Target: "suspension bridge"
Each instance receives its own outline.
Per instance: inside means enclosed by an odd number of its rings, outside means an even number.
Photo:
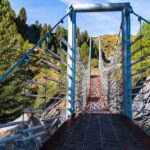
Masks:
[[[141,63],[149,59],[150,53],[143,53],[144,47],[140,44],[144,36],[141,29],[139,36],[133,41],[130,40],[130,15],[136,16],[141,27],[142,21],[150,25],[150,22],[145,19],[141,16],[135,13],[129,3],[113,3],[114,4],[80,5],[72,5],[68,7],[67,14],[40,40],[7,71],[0,79],[1,87],[13,84],[13,79],[17,78],[19,82],[18,87],[20,94],[14,95],[15,99],[24,100],[20,107],[22,113],[18,119],[6,123],[0,124],[0,149],[20,149],[62,150],[118,150],[146,150],[150,149],[150,138],[148,134],[137,125],[134,114],[140,110],[134,108],[139,107],[139,102],[143,104],[144,109],[141,110],[143,120],[150,121],[150,107],[144,107],[148,104],[150,104],[149,97],[145,96],[150,92],[145,92],[146,86],[150,81],[149,77],[144,76],[144,72],[149,72],[150,66]],[[80,12],[111,12],[114,11],[120,11],[122,15],[121,25],[116,49],[108,67],[105,66],[102,55],[101,40],[99,36],[99,75],[91,75],[91,63],[92,41],[92,36],[90,39],[89,54],[87,66],[84,66],[82,60],[76,37],[76,14]],[[68,18],[68,37],[66,40],[60,33],[60,51],[61,55],[55,53],[48,47],[49,43],[48,39],[55,30],[57,26],[63,23]],[[36,67],[41,67],[40,81],[30,77],[31,64],[32,60]],[[29,102],[37,100],[40,102],[40,106],[30,109]],[[132,81],[137,75],[141,75],[141,80],[139,85],[135,85]],[[141,69],[137,71],[132,71],[132,67],[137,63],[141,64]],[[46,43],[46,49],[34,50],[44,42]],[[132,56],[139,52],[140,55],[136,61],[132,62]],[[42,53],[41,61],[33,59],[38,53]],[[132,47],[135,43],[139,43],[139,48],[131,52]],[[33,87],[41,89],[41,94],[32,92]],[[49,90],[54,86],[58,87],[54,93]],[[5,97],[0,103],[4,103],[10,97]],[[22,74],[17,73],[18,70],[22,70]],[[134,94],[133,89],[138,89]],[[135,98],[140,95],[140,100]],[[51,71],[53,69],[53,75]]]

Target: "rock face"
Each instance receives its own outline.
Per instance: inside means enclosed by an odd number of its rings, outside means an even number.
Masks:
[[[143,87],[144,88],[139,91],[139,95],[138,93],[133,100],[133,118],[136,124],[146,131],[150,136],[150,82],[144,82]],[[148,81],[150,80],[150,76],[148,76],[146,80]]]

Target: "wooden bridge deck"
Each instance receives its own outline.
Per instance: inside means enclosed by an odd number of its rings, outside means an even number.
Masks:
[[[124,116],[122,115],[105,114],[93,113],[82,113],[77,115],[76,115],[62,125],[55,133],[45,144],[40,150],[143,150],[149,150],[150,146],[150,137],[147,135],[141,130],[130,120]]]

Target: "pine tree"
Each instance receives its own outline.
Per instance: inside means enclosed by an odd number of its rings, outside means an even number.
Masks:
[[[84,65],[86,68],[87,66],[89,53],[89,48],[86,42],[84,42],[81,47],[80,50],[81,57]]]
[[[25,35],[26,27],[27,16],[25,8],[21,8],[19,12],[19,14],[17,20],[17,24],[19,33],[20,33],[24,36]]]
[[[1,56],[0,65],[0,76],[1,76],[19,59],[24,52],[23,53],[22,47],[24,42],[21,35],[17,33],[17,27],[15,22],[16,16],[14,12],[11,8],[9,2],[6,0],[2,0],[0,4],[0,52],[0,58]],[[0,114],[3,116],[0,116],[0,123],[3,122],[7,121],[12,120],[18,116],[19,114],[20,116],[21,108],[21,100],[15,96],[14,98],[14,95],[21,92],[19,88],[21,88],[20,80],[19,79],[17,75],[17,72],[20,74],[20,68],[18,68],[16,72],[11,74],[4,82],[2,87],[0,87]],[[20,84],[20,87],[16,86]]]
[[[2,67],[1,74],[7,70],[7,68],[17,60],[18,57],[19,59],[19,55],[20,54],[16,55],[16,52],[22,53],[21,48],[23,44],[23,41],[21,35],[17,33],[17,29],[16,25],[14,21],[15,20],[15,16],[14,12],[11,8],[9,2],[5,0],[3,0],[1,4],[0,5],[2,9],[0,9],[0,13],[2,16],[2,18],[0,22],[0,53],[2,61],[0,63],[4,63],[5,65],[0,64]]]
[[[38,28],[39,26],[39,21],[37,19],[35,22],[36,27]]]
[[[19,12],[18,18],[21,23],[25,25],[27,20],[27,16],[25,8],[21,8]]]
[[[46,47],[46,42],[44,40],[41,44],[41,46],[44,50]],[[44,30],[42,30],[40,34],[40,39],[45,35],[44,32]]]
[[[76,30],[76,34],[77,40],[79,38],[80,34],[80,30],[77,26]]]
[[[48,27],[46,23],[44,23],[43,29],[44,35],[48,32]]]
[[[89,41],[89,38],[88,33],[89,32],[86,31],[82,32],[78,39],[78,46],[81,47],[81,46],[85,41],[88,45]]]

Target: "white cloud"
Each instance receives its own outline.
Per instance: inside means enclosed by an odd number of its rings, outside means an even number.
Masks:
[[[119,29],[121,21],[121,15],[120,15],[116,13],[112,15],[111,13],[86,13],[84,14],[80,14],[78,19],[77,17],[77,26],[81,27],[82,30],[88,30],[90,35],[97,34],[114,34],[119,32]],[[83,24],[84,22],[84,26]]]
[[[134,0],[59,0],[63,3],[68,4],[88,4],[92,3],[93,4],[98,3],[102,3],[107,2],[112,3],[125,2],[131,2]]]
[[[133,7],[133,10],[140,15],[146,17],[144,18],[148,19],[150,18],[149,11],[149,7],[148,7],[150,3],[149,0],[145,0],[141,1],[142,0],[136,0],[136,3],[135,0],[58,0],[65,4],[88,4],[105,3],[111,3],[130,2],[132,7]],[[101,22],[107,22],[105,23],[107,24],[103,26],[95,22],[95,30],[97,25],[97,29],[103,29],[104,33],[105,31],[107,34],[109,29],[113,30],[108,32],[110,32],[117,31],[112,27],[119,27],[118,24],[120,24],[121,19],[119,17],[115,18],[116,16],[110,14],[98,13],[92,13],[90,14],[85,14],[82,20],[87,19],[85,20],[89,20],[87,24],[89,24],[89,27],[87,26],[88,30],[90,28],[92,32],[92,30],[93,26],[90,26],[94,22],[93,20]],[[138,30],[137,21],[137,19],[133,19],[131,20],[132,30],[132,34],[136,34]],[[105,26],[107,25],[108,28],[106,30]],[[84,21],[83,24],[85,24]],[[84,27],[85,26],[81,27],[84,28]],[[145,9],[140,9],[143,8]]]
[[[102,0],[93,0],[95,1],[91,0],[59,0],[62,2],[66,4],[83,4],[96,3],[102,3]],[[109,2],[113,2],[124,1],[126,0],[103,0],[104,3],[104,1]]]
[[[94,1],[90,0],[59,0],[62,2],[66,4],[81,4],[92,3]]]
[[[91,13],[87,15],[89,16],[93,19],[94,19],[98,21],[105,21],[105,22],[109,21],[115,24],[117,24],[121,21],[117,19],[116,19],[111,16],[107,14],[106,15],[103,13],[104,14],[100,13]]]
[[[133,0],[106,0],[109,2],[115,3],[122,2],[129,2]]]
[[[99,13],[85,13],[83,18],[82,19],[82,20],[87,19],[88,24],[93,24],[94,21],[95,23],[95,21],[100,23],[103,22],[108,22],[112,24],[114,25],[112,26],[119,26],[120,24],[120,20],[118,20],[113,17],[109,14]],[[93,0],[95,1],[91,0],[59,0],[65,4],[93,4],[103,2],[101,1],[103,0]],[[106,26],[100,27],[100,26],[98,23],[97,26],[100,30],[106,31],[107,30],[108,33],[108,30],[110,30],[110,29],[106,29],[105,27]],[[104,0],[103,1],[104,2],[105,2],[106,4],[107,0],[104,1]],[[87,28],[90,29],[88,28],[93,28],[92,26],[90,27]]]
[[[118,20],[116,19],[114,19],[111,17],[110,16],[99,13],[100,14],[96,13],[97,14],[90,13],[92,14],[88,14],[89,16],[98,20],[103,21],[103,20],[108,21],[112,21],[114,23],[118,23]],[[66,4],[85,4],[94,3],[99,1],[100,3],[100,0],[94,0],[96,1],[90,0],[59,0],[62,2]],[[114,2],[119,0],[106,0],[109,1],[114,1]]]

